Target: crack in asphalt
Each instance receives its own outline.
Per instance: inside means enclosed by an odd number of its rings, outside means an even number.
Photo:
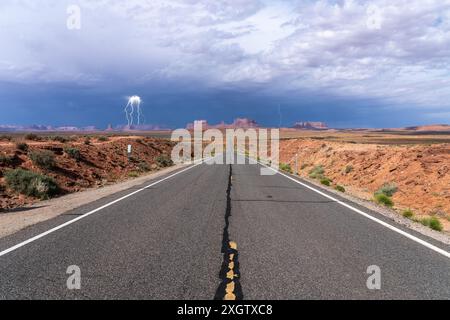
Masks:
[[[239,259],[239,254],[237,248],[237,243],[230,240],[229,229],[232,205],[231,194],[233,175],[232,166],[230,166],[227,191],[226,192],[227,197],[225,217],[225,225],[223,231],[222,247],[221,251],[223,254],[223,260],[219,276],[221,282],[216,292],[214,299],[217,300],[243,300],[243,294],[240,282]]]

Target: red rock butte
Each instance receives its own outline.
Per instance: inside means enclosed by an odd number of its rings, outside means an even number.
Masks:
[[[325,130],[329,129],[328,125],[326,123],[322,122],[296,122],[293,127],[294,129],[311,130]]]

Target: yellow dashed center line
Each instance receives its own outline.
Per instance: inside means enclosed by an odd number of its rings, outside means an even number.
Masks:
[[[227,285],[226,287],[224,300],[236,300],[236,296],[234,292],[235,288],[234,278],[238,276],[234,271],[235,265],[235,261],[234,263],[235,254],[230,252],[229,257],[229,261],[228,267],[229,271],[227,273],[227,279],[231,280]],[[229,241],[229,248],[233,250],[237,251],[237,243],[233,241]]]
[[[226,287],[226,294],[224,298],[224,300],[236,300],[236,297],[234,293],[235,288],[235,284],[232,280],[232,282],[228,283]]]

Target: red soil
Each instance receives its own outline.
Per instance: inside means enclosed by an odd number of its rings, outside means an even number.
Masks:
[[[450,144],[399,146],[393,146],[370,144],[356,144],[305,139],[294,139],[281,141],[280,162],[289,163],[295,171],[295,154],[298,153],[299,175],[307,177],[311,169],[315,166],[320,165],[324,167],[326,176],[332,179],[334,184],[344,185],[348,192],[364,199],[372,199],[375,192],[386,183],[395,183],[398,187],[398,191],[393,197],[396,209],[400,212],[405,209],[411,208],[417,216],[429,215],[438,217],[444,226],[444,230],[450,231],[450,158]]]
[[[13,142],[0,142],[0,155],[14,156],[13,163],[7,166],[0,164],[0,210],[13,208],[36,202],[36,199],[17,194],[7,188],[5,184],[4,174],[6,170],[21,168],[44,174],[55,179],[62,190],[62,194],[77,192],[89,188],[102,186],[127,179],[129,176],[143,173],[142,163],[146,163],[150,170],[158,170],[156,159],[160,154],[170,155],[173,145],[170,141],[151,138],[135,137],[113,137],[105,142],[101,142],[94,138],[89,146],[84,143],[84,138],[80,137],[74,141],[63,143],[48,141],[39,142],[33,141],[27,141],[29,148],[28,152],[19,151]],[[55,154],[56,168],[49,170],[42,169],[33,164],[29,157],[29,153],[38,150],[50,150]],[[73,159],[64,151],[65,147],[78,148],[83,158],[78,161]],[[128,160],[127,147],[131,143],[133,151],[132,158]]]

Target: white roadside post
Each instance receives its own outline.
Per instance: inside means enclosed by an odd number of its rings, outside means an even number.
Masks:
[[[299,175],[298,160],[298,152],[295,157],[295,175]]]
[[[132,158],[131,157],[132,151],[132,145],[130,145],[132,144],[128,145],[127,150],[128,159]]]

